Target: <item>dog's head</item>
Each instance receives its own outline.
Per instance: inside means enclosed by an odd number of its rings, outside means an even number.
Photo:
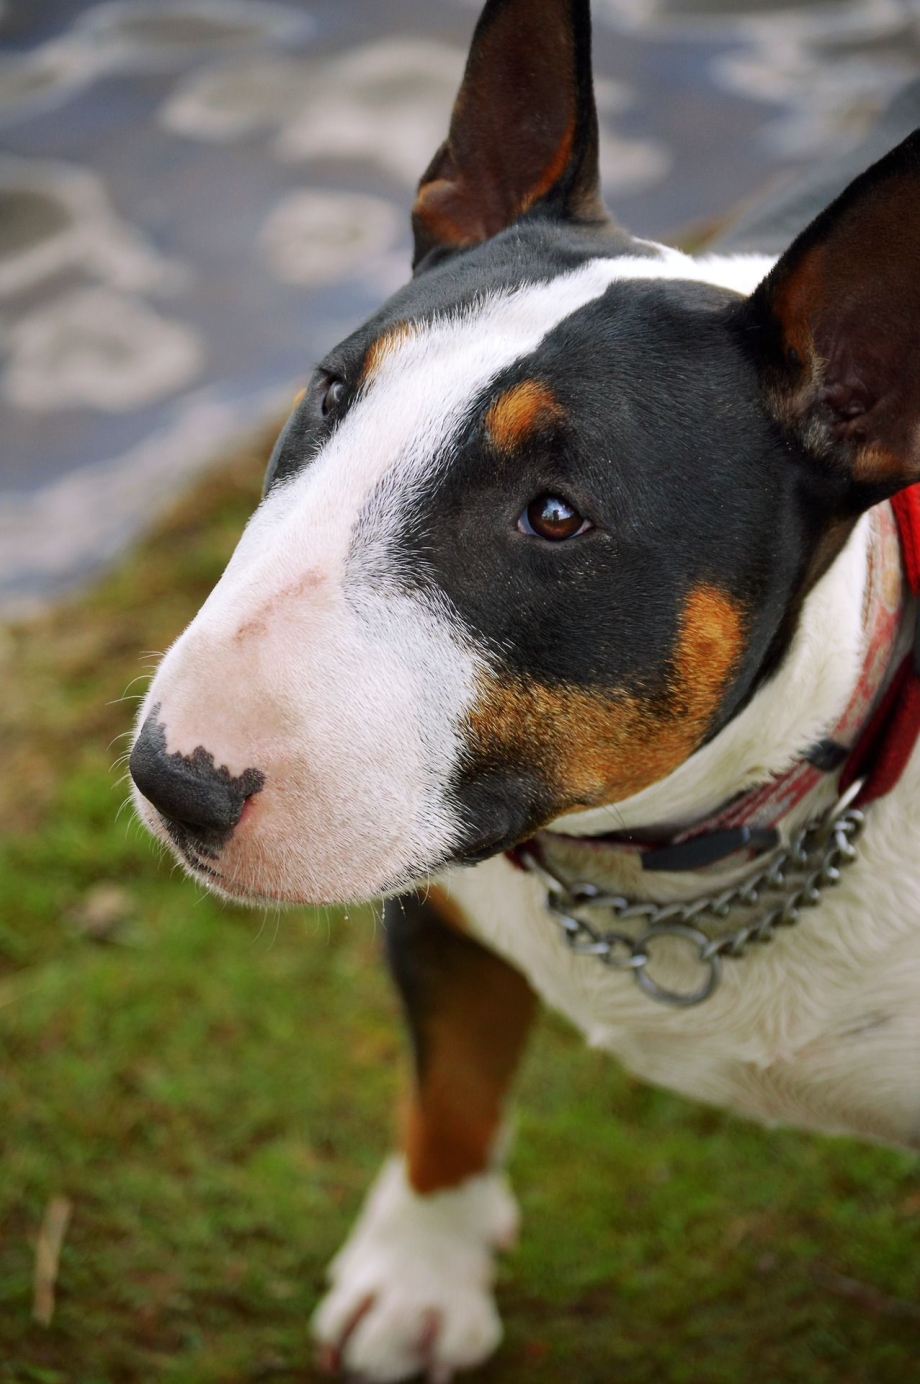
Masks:
[[[859,511],[920,476],[920,141],[915,136],[858,180],[792,247],[758,287],[753,262],[697,261],[629,237],[608,219],[599,194],[588,0],[489,0],[478,27],[448,136],[422,180],[414,211],[415,273],[410,283],[320,365],[274,450],[261,503],[218,586],[160,666],[145,702],[131,764],[141,816],[199,878],[233,897],[325,902],[364,898],[403,887],[448,861],[477,859],[507,847],[563,813],[621,801],[671,772],[725,725],[781,663],[803,596],[838,551]]]

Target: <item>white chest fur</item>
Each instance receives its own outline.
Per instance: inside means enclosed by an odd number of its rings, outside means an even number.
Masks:
[[[631,975],[569,952],[545,906],[541,884],[500,858],[447,876],[446,883],[479,937],[521,969],[545,1000],[573,1021],[593,1044],[613,1051],[635,1074],[698,1099],[731,1107],[750,1117],[906,1144],[920,1144],[920,812],[920,757],[917,753],[894,791],[871,807],[857,862],[794,929],[784,930],[767,946],[725,963],[722,982],[713,996],[695,1009],[673,1009],[657,1003],[638,988]],[[703,811],[752,781],[780,771],[833,720],[858,670],[861,633],[860,612],[868,527],[864,520],[846,549],[807,601],[799,632],[782,670],[731,726],[665,782],[617,809],[621,821],[671,820],[694,804]],[[669,880],[668,898],[701,891],[698,879]]]

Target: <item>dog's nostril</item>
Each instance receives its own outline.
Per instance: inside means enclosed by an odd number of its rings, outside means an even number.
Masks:
[[[241,775],[233,777],[225,766],[216,767],[212,755],[200,746],[189,755],[167,752],[165,726],[158,721],[159,707],[155,707],[141,729],[131,754],[129,767],[133,781],[146,799],[166,818],[212,840],[230,834],[239,822],[247,800],[264,786],[265,776],[255,769],[248,769]]]

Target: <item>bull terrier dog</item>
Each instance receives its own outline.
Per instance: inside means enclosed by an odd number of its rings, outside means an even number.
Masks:
[[[131,763],[139,815],[199,882],[235,901],[329,904],[385,898],[386,954],[407,1015],[415,1071],[401,1151],[388,1161],[332,1271],[314,1326],[325,1364],[382,1384],[422,1373],[440,1381],[489,1357],[502,1333],[491,1290],[493,1256],[516,1232],[516,1207],[501,1167],[505,1104],[539,996],[646,1079],[760,1119],[920,1145],[920,696],[914,651],[920,542],[920,282],[920,130],[920,98],[907,94],[863,149],[747,220],[698,258],[628,234],[607,216],[599,188],[589,0],[487,0],[445,141],[422,177],[413,212],[415,250],[412,280],[320,363],[274,449],[261,502],[215,591],[160,664],[142,708]]]

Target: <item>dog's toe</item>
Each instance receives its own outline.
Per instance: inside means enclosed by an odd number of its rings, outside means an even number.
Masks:
[[[481,1289],[466,1288],[451,1292],[447,1283],[429,1285],[426,1293],[416,1283],[403,1288],[396,1285],[383,1289],[371,1308],[362,1314],[358,1323],[325,1358],[334,1361],[344,1373],[371,1384],[391,1384],[421,1376],[436,1384],[444,1384],[458,1371],[471,1368],[485,1361],[498,1346],[503,1331],[492,1297]],[[319,1336],[324,1324],[317,1318],[316,1331]]]
[[[375,1384],[390,1384],[420,1376],[435,1384],[448,1384],[454,1373],[480,1364],[491,1355],[501,1341],[502,1327],[490,1289],[493,1273],[493,1245],[508,1239],[516,1219],[514,1203],[502,1177],[484,1174],[457,1190],[420,1198],[408,1185],[401,1163],[392,1163],[385,1169],[353,1233],[331,1267],[332,1286],[312,1321],[322,1367]]]

